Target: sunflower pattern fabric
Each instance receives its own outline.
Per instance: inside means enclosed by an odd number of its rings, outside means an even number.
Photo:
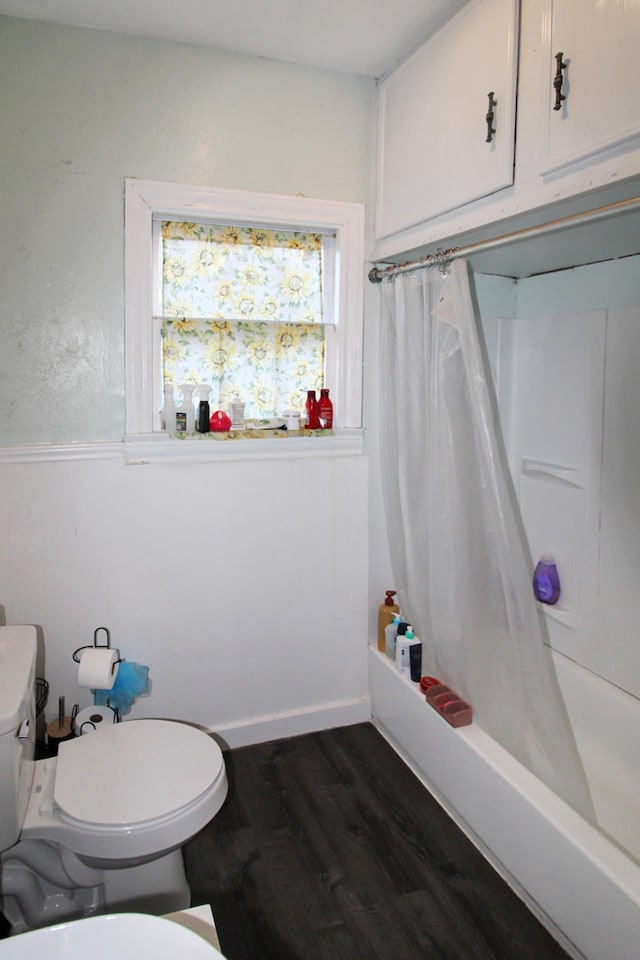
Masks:
[[[247,418],[277,417],[287,408],[303,410],[307,391],[323,387],[325,334],[322,307],[322,235],[200,223],[166,221],[161,224],[162,252],[162,345],[164,381],[177,387],[183,383],[206,383],[212,385],[211,409],[228,410],[231,399],[243,399]]]

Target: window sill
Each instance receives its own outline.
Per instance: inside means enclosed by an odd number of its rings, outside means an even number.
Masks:
[[[327,435],[322,434],[250,438],[231,438],[226,435],[210,434],[183,438],[171,437],[161,433],[129,435],[124,438],[124,452],[126,464],[172,463],[198,463],[228,461],[288,459],[299,459],[361,455],[364,450],[364,434],[362,429],[343,429],[334,431]]]

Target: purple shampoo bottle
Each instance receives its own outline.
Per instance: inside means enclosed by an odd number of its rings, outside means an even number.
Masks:
[[[542,602],[551,605],[556,604],[560,596],[561,590],[559,576],[556,564],[553,557],[548,555],[543,555],[536,565],[533,577],[533,585],[534,593],[537,599]]]

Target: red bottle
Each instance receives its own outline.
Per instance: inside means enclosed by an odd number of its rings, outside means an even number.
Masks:
[[[306,429],[319,429],[321,425],[319,417],[319,407],[315,390],[307,390],[306,411]]]
[[[320,392],[320,399],[318,405],[318,409],[320,422],[320,426],[324,429],[331,429],[333,424],[333,404],[329,397],[329,389],[324,388]]]

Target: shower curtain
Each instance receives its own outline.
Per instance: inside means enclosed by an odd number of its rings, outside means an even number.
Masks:
[[[392,569],[403,614],[423,643],[423,674],[433,674],[454,689],[473,706],[474,721],[582,815],[594,821],[589,791],[564,706],[531,583],[532,571],[507,471],[503,465],[487,375],[471,299],[467,263],[459,259],[445,271],[429,268],[382,283],[381,381],[382,479]]]

